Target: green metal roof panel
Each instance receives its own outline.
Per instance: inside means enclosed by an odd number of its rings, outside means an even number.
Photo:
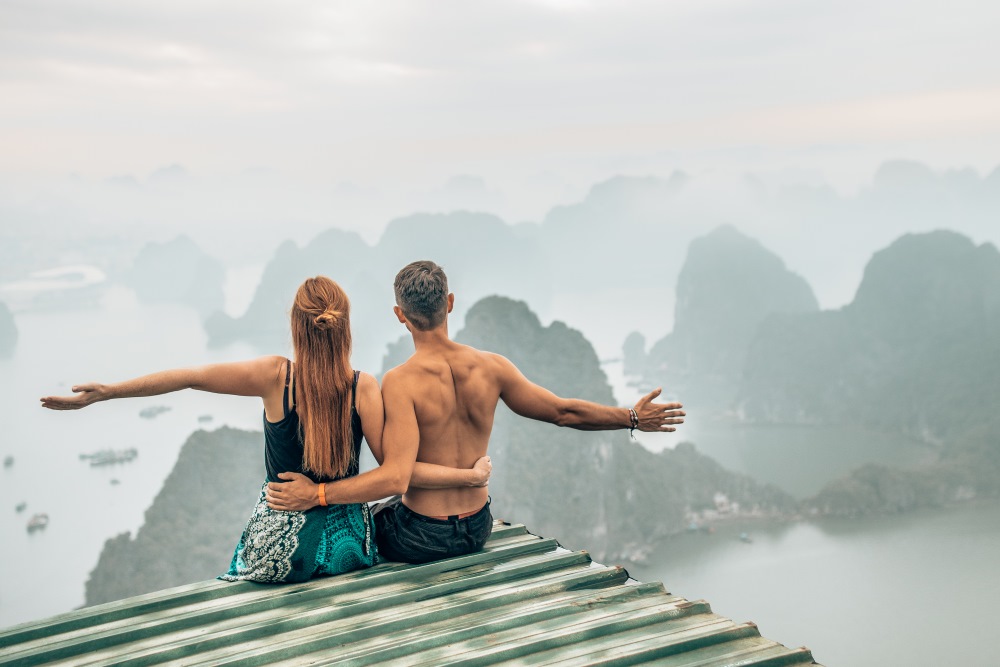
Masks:
[[[298,584],[272,585],[208,581],[82,609],[0,631],[0,665],[182,664],[187,665],[496,665],[619,665],[650,664],[691,667],[814,665],[809,649],[791,649],[762,637],[754,623],[737,623],[712,613],[708,603],[671,596],[660,583],[646,584],[631,580],[624,569],[595,564],[586,553],[565,550],[554,541],[529,534],[523,525],[497,524],[483,552],[422,565],[387,563],[369,569]]]

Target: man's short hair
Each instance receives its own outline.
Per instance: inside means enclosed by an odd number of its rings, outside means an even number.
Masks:
[[[445,320],[447,313],[448,284],[446,275],[440,266],[429,260],[410,263],[397,273],[394,284],[396,302],[412,325],[419,330],[424,331],[436,328]]]

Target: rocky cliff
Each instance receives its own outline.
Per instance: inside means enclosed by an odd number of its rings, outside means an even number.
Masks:
[[[846,417],[877,428],[897,430],[934,442],[946,442],[984,424],[998,424],[995,407],[1000,401],[1000,293],[1000,254],[992,244],[977,245],[960,234],[942,231],[902,237],[872,258],[853,302],[839,311],[773,315],[763,322],[750,346],[738,405],[745,419],[756,421],[834,424]]]
[[[653,345],[646,361],[645,374],[669,386],[694,408],[724,409],[729,407],[746,361],[748,347],[761,323],[774,313],[813,313],[819,310],[813,291],[803,278],[787,269],[779,257],[731,226],[724,226],[692,241],[677,282],[674,328],[670,334]]]
[[[244,526],[252,511],[264,480],[262,433],[224,427],[212,432],[196,431],[183,446],[173,469],[145,515],[144,523],[135,535],[124,533],[108,540],[86,584],[85,603],[91,605],[202,580],[210,579],[226,571]]]
[[[781,491],[727,471],[689,444],[654,454],[628,438],[627,431],[583,432],[528,420],[500,407],[490,447],[495,466],[491,486],[494,514],[525,523],[542,534],[560,539],[569,547],[589,549],[599,559],[615,560],[640,558],[657,540],[687,528],[690,513],[713,507],[715,493],[721,492],[747,510],[755,509],[763,514],[794,512],[795,502]],[[458,341],[507,356],[530,379],[562,396],[613,404],[613,395],[593,349],[581,333],[557,321],[545,327],[523,302],[491,296],[477,303],[468,313],[465,328],[455,337]]]

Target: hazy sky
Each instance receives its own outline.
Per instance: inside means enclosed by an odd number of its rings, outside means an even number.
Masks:
[[[91,180],[148,172],[175,163],[196,173],[219,175],[261,167],[317,182],[388,183],[426,187],[463,172],[482,175],[490,182],[557,174],[560,179],[594,179],[620,171],[638,172],[707,165],[772,168],[821,165],[835,182],[867,179],[880,160],[899,156],[922,160],[937,168],[970,165],[986,172],[996,165],[1000,140],[1000,3],[984,1],[873,0],[836,2],[700,0],[696,2],[548,1],[255,2],[174,0],[170,2],[5,0],[0,8],[0,175],[52,177],[74,173]]]

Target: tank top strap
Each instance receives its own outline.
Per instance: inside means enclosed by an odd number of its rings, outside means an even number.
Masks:
[[[354,374],[352,388],[352,410],[356,410],[356,396],[357,386],[359,381],[360,371],[355,369]]]
[[[291,361],[286,358],[286,372],[283,395],[283,417],[287,417],[289,413],[289,387],[291,368]]]
[[[363,436],[363,429],[361,420],[356,408],[356,393],[360,375],[360,371],[355,369],[352,388],[351,425],[353,458],[349,470],[349,476],[356,476],[359,472],[359,466],[361,451],[361,443]]]

